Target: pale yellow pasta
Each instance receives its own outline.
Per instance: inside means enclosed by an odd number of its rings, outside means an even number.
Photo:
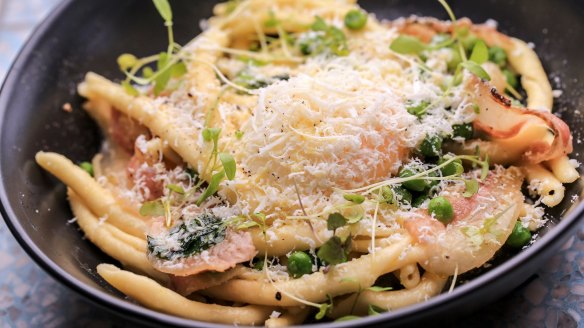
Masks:
[[[265,321],[265,326],[270,328],[281,327],[285,327],[297,325],[302,324],[306,319],[312,310],[309,307],[305,306],[296,308],[292,307],[284,309],[284,312],[277,317],[272,317]]]
[[[168,281],[168,276],[154,269],[146,257],[146,245],[145,241],[131,235],[125,233],[106,221],[102,222],[92,213],[73,191],[69,189],[69,198],[73,212],[77,219],[77,222],[89,240],[102,250],[105,253],[122,263],[125,267],[142,272],[159,281]]]
[[[579,173],[571,162],[568,156],[562,156],[555,159],[551,160],[546,163],[549,167],[557,179],[562,183],[571,183],[575,181],[580,177]]]
[[[407,250],[406,246],[410,243],[410,238],[405,237],[395,243],[372,254],[364,255],[349,262],[332,267],[326,274],[322,272],[316,272],[297,279],[270,283],[237,279],[229,281],[223,285],[207,289],[204,293],[208,295],[237,302],[279,306],[299,306],[304,305],[296,299],[314,302],[322,302],[327,300],[328,295],[333,296],[356,292],[361,288],[371,286],[379,276],[397,269],[405,265],[417,262],[419,254],[415,249]],[[251,289],[254,293],[246,293]],[[275,295],[279,293],[280,297]]]
[[[365,290],[358,294],[352,295],[337,302],[331,313],[331,318],[337,318],[351,312],[356,315],[362,315],[366,314],[370,305],[373,305],[382,309],[391,311],[397,309],[410,305],[425,301],[441,292],[447,280],[446,278],[429,273],[425,273],[420,282],[415,288],[393,291],[377,291]]]
[[[420,273],[417,264],[409,264],[399,269],[397,275],[401,283],[406,289],[410,289],[416,287],[420,282]]]
[[[541,198],[541,202],[546,205],[552,207],[560,203],[563,198],[564,198],[565,188],[559,180],[548,170],[541,165],[531,165],[522,167],[522,169],[530,186]]]
[[[117,289],[143,304],[153,309],[191,319],[217,323],[247,325],[262,325],[272,312],[274,308],[255,305],[241,306],[243,307],[224,306],[212,304],[207,304],[189,300],[169,289],[162,286],[152,279],[123,270],[109,264],[100,264],[97,268],[98,273],[109,283]]]
[[[35,157],[38,164],[57,177],[64,183],[75,191],[83,200],[88,206],[98,217],[106,219],[121,230],[140,238],[145,238],[146,230],[146,224],[140,219],[135,217],[128,213],[119,205],[115,198],[87,173],[82,169],[60,154],[40,152]]]
[[[552,110],[553,102],[552,89],[542,65],[537,55],[529,45],[523,41],[515,38],[511,38],[512,47],[507,51],[510,64],[521,76],[521,84],[528,95],[527,102],[527,108]]]

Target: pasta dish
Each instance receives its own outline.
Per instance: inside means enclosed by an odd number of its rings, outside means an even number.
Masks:
[[[38,152],[36,162],[68,186],[68,199],[78,225],[90,241],[119,263],[98,265],[96,272],[112,286],[146,307],[193,320],[240,325],[286,326],[322,320],[348,320],[409,306],[454,289],[459,275],[484,267],[502,248],[519,250],[533,242],[532,233],[544,225],[544,208],[558,205],[564,197],[564,184],[578,180],[577,162],[567,157],[572,151],[572,138],[567,124],[551,113],[554,95],[537,55],[527,43],[496,31],[496,23],[475,24],[468,19],[457,19],[445,0],[435,2],[449,13],[450,21],[418,17],[381,21],[351,0],[234,0],[214,6],[214,16],[201,23],[203,32],[183,47],[174,41],[172,9],[166,0],[152,0],[168,31],[169,45],[162,53],[142,58],[122,53],[117,60],[124,77],[118,84],[90,71],[77,90],[87,101],[83,107],[104,131],[102,150],[87,162],[75,163],[58,153]]]

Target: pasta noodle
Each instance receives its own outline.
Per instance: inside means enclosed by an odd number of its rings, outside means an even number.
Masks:
[[[415,17],[383,23],[364,11],[353,1],[242,0],[218,4],[201,34],[183,47],[173,43],[171,8],[165,0],[154,2],[170,33],[168,51],[144,59],[122,53],[117,62],[127,78],[118,84],[90,71],[77,89],[88,100],[84,107],[105,133],[103,150],[90,161],[77,165],[62,155],[50,152],[37,152],[36,162],[68,186],[69,203],[80,227],[89,240],[124,267],[101,263],[96,270],[109,284],[143,305],[158,311],[205,322],[278,327],[301,324],[310,318],[347,319],[421,303],[442,292],[448,279],[485,265],[502,247],[520,249],[531,242],[531,232],[544,225],[542,203],[551,208],[563,201],[565,186],[579,178],[576,163],[568,158],[573,144],[568,126],[551,113],[553,101],[550,84],[536,53],[524,42],[499,33],[491,24],[477,25],[465,18],[451,22]],[[528,181],[529,196],[521,193],[522,182]],[[528,99],[521,99],[521,87]]]

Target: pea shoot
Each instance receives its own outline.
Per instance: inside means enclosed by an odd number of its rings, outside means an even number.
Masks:
[[[428,206],[428,213],[436,219],[446,225],[452,221],[454,217],[454,211],[451,203],[443,196],[438,196],[440,197],[433,198],[430,202]]]
[[[344,19],[344,23],[346,27],[352,30],[358,30],[362,29],[366,25],[368,17],[366,13],[361,10],[357,9],[353,9],[355,10],[351,10],[345,15]]]
[[[309,255],[302,251],[297,251],[292,253],[288,259],[287,269],[290,275],[294,278],[299,278],[304,275],[312,273],[312,260]]]
[[[79,164],[80,167],[91,176],[93,177],[94,176],[94,172],[93,165],[89,162],[83,162]]]
[[[529,243],[532,237],[532,235],[529,229],[525,228],[522,223],[518,221],[515,225],[511,233],[506,242],[506,244],[514,248],[521,248]]]

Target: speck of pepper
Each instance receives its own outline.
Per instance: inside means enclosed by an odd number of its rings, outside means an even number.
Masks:
[[[280,292],[276,292],[275,297],[275,298],[277,301],[281,301],[282,297]]]

